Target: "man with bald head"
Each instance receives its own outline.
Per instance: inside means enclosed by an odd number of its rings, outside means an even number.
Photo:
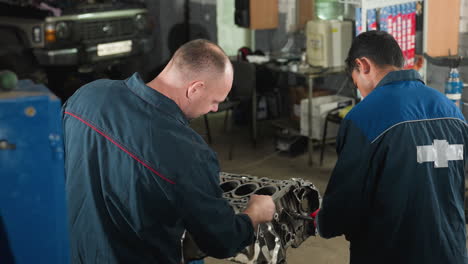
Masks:
[[[82,87],[63,106],[63,119],[66,162],[66,180],[69,226],[71,241],[71,263],[150,263],[173,264],[181,262],[181,239],[185,229],[189,232],[199,247],[208,255],[220,258],[230,257],[253,242],[254,229],[260,223],[270,221],[275,211],[274,204],[270,196],[253,196],[243,214],[236,214],[222,196],[222,191],[219,186],[219,167],[216,155],[198,134],[189,127],[188,120],[212,111],[216,112],[220,102],[224,101],[231,88],[233,77],[233,68],[226,55],[217,45],[205,40],[194,40],[180,47],[163,71],[146,85],[136,73],[126,80],[98,80]]]

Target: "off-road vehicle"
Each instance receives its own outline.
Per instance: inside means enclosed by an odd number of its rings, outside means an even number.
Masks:
[[[73,93],[79,85],[96,77],[114,72],[120,65],[130,63],[132,59],[140,58],[152,48],[151,34],[152,28],[151,18],[143,3],[135,1],[90,0],[86,1],[70,0],[50,1],[24,0],[16,1],[0,0],[0,70],[8,69],[17,73],[20,78],[31,78],[41,82],[48,82],[48,86],[59,96],[65,99]]]

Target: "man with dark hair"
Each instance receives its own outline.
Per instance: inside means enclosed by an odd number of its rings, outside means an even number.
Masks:
[[[237,216],[223,196],[219,183],[219,167],[216,155],[198,134],[188,126],[188,120],[213,111],[217,111],[218,104],[225,99],[231,87],[233,78],[233,68],[228,58],[218,46],[205,40],[194,40],[180,47],[163,71],[146,85],[136,73],[127,80],[98,80],[80,88],[63,106],[63,119],[66,161],[66,180],[69,226],[71,237],[71,263],[146,263],[179,264],[181,260],[181,240],[185,230],[189,232],[199,247],[209,255],[222,258],[232,256],[253,242],[254,229],[258,224],[271,220],[276,209],[270,196],[253,195],[246,210]]]
[[[464,168],[467,157],[466,149],[468,145],[468,126],[459,109],[441,93],[425,85],[415,70],[401,70],[403,63],[402,53],[396,41],[387,32],[371,31],[360,34],[352,43],[346,63],[353,80],[364,99],[351,110],[341,124],[337,144],[338,160],[331,176],[316,220],[319,234],[326,238],[344,235],[350,242],[350,263],[426,263],[467,263],[466,237],[464,213]]]

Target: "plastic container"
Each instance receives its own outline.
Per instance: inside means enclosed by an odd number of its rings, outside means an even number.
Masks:
[[[314,66],[327,67],[338,67],[343,65],[352,42],[352,23],[348,21],[331,20],[327,21],[321,20],[312,20],[307,23],[307,42],[306,46],[307,50],[307,59],[308,63]]]
[[[316,0],[315,3],[315,9],[316,15],[319,19],[326,20],[337,19],[341,19],[343,18],[344,10],[344,5],[337,0]]]
[[[445,89],[445,93],[448,98],[453,102],[454,102],[456,106],[461,108],[461,96],[463,88],[463,84],[460,79],[459,72],[457,68],[451,68],[449,74],[449,76],[446,82]]]

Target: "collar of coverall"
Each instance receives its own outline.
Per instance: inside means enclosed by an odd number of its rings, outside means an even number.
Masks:
[[[392,71],[388,73],[387,74],[378,84],[376,87],[384,86],[391,83],[401,81],[419,81],[423,83],[424,85],[424,82],[421,77],[419,73],[417,71],[410,69],[412,70],[404,70]]]
[[[124,81],[128,88],[144,101],[170,116],[179,121],[184,125],[188,125],[188,120],[185,115],[176,103],[172,100],[154,89],[147,86],[143,81],[138,73],[134,73],[131,77]]]

